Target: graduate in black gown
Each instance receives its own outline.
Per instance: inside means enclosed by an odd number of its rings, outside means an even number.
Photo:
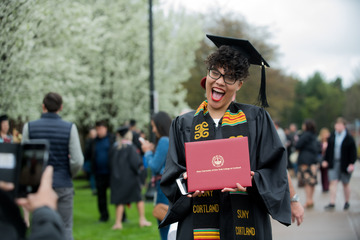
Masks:
[[[237,39],[207,35],[219,48],[207,58],[206,62],[208,70],[207,77],[202,80],[202,85],[206,90],[206,99],[197,110],[177,117],[173,122],[170,131],[169,151],[164,173],[161,182],[161,186],[170,203],[170,208],[161,226],[178,222],[177,239],[181,240],[196,239],[272,239],[270,216],[274,219],[287,226],[291,224],[290,197],[286,169],[287,163],[286,152],[278,136],[270,116],[264,108],[268,106],[265,93],[265,65],[269,66],[257,51],[248,41]],[[202,192],[198,191],[187,195],[181,195],[175,180],[181,176],[187,179],[184,142],[209,140],[243,136],[248,136],[252,186],[246,188],[237,183],[235,188],[226,188],[219,190]],[[248,69],[250,64],[262,65],[262,79],[259,97],[261,107],[233,102],[236,92],[242,87],[243,81],[248,75]]]
[[[140,227],[151,226],[151,223],[146,220],[145,215],[145,205],[141,195],[141,178],[140,174],[142,165],[142,160],[135,147],[132,142],[132,131],[129,131],[129,127],[125,126],[118,129],[118,138],[110,153],[110,164],[111,174],[110,179],[111,199],[111,203],[116,205],[116,212],[115,223],[112,228],[115,229],[122,229],[122,219],[124,211],[124,205],[136,201],[139,214],[139,223]]]

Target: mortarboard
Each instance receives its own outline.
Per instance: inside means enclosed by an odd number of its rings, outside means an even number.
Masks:
[[[265,66],[270,67],[268,63],[264,59],[248,40],[232,38],[219,36],[209,35],[205,35],[219,48],[220,46],[225,45],[229,46],[234,48],[243,54],[248,60],[250,64],[256,65],[260,65],[262,69],[261,76],[261,82],[258,99],[262,107],[269,107],[266,96],[266,85]],[[203,86],[203,81],[201,83]]]
[[[121,135],[119,136],[124,137],[127,132],[129,131],[129,127],[127,126],[121,126],[123,127],[119,127],[117,130],[117,132]]]

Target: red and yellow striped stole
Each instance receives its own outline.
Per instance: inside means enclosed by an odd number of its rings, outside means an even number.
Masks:
[[[237,113],[233,113],[228,109],[225,113],[222,120],[222,126],[233,126],[244,123],[247,121],[244,112],[241,110],[240,109]]]

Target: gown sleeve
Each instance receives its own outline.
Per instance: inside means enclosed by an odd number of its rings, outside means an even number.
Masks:
[[[286,167],[287,167],[286,151],[280,140],[269,114],[264,109],[260,109],[254,121],[249,121],[249,127],[251,140],[250,147],[251,170],[255,172],[253,180],[253,187],[247,190],[258,200],[261,199],[263,205],[272,218],[285,225],[291,225],[290,194],[288,184]]]
[[[169,139],[169,148],[164,172],[162,176],[161,183],[161,188],[163,192],[169,200],[170,210],[164,220],[160,226],[165,226],[172,223],[180,220],[186,216],[191,210],[191,199],[186,196],[181,195],[176,183],[176,179],[178,178],[186,171],[186,167],[184,151],[184,146],[185,140],[188,134],[182,127],[182,121],[185,119],[182,117],[177,117],[172,123],[170,128]]]

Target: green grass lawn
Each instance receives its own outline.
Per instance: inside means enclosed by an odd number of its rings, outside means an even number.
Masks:
[[[137,239],[156,240],[161,239],[157,227],[157,220],[152,216],[153,202],[146,202],[145,206],[146,216],[147,220],[152,222],[152,226],[148,227],[140,228],[138,222],[138,214],[136,206],[136,203],[132,203],[130,208],[126,206],[126,211],[128,222],[123,223],[123,230],[112,230],[111,228],[115,220],[115,206],[109,203],[108,207],[110,216],[110,220],[106,223],[98,223],[99,215],[97,208],[97,197],[92,195],[88,182],[86,180],[76,179],[74,183],[75,194],[74,199],[74,210],[73,214],[74,216],[73,235],[75,240],[128,240]],[[108,201],[110,198],[110,192],[108,192]]]

